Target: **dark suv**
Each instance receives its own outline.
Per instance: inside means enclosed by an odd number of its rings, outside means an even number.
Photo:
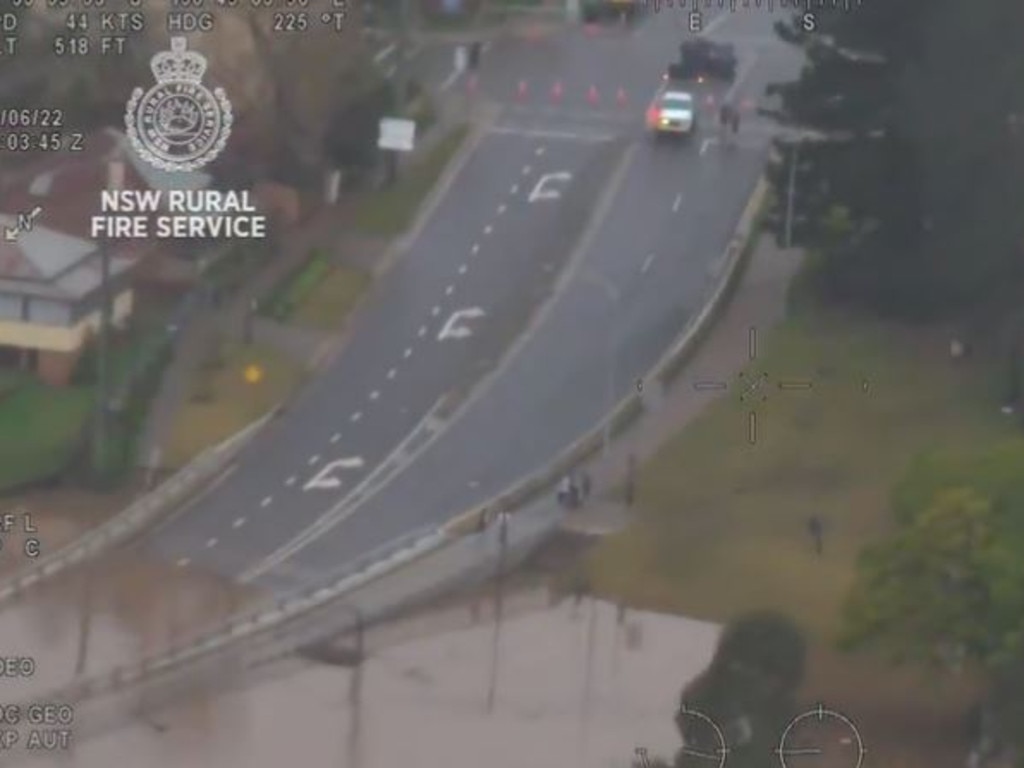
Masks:
[[[727,43],[721,43],[700,38],[686,41],[680,46],[680,57],[678,62],[668,65],[668,79],[678,81],[699,80],[710,78],[731,81],[735,78],[738,60],[734,45]]]

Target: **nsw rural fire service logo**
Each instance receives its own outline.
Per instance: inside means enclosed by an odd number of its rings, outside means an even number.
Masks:
[[[171,38],[171,51],[156,54],[151,61],[151,68],[157,83],[146,92],[136,87],[128,103],[125,117],[126,133],[133,147],[141,158],[157,168],[174,172],[191,171],[203,167],[217,157],[223,149],[230,135],[233,119],[231,106],[222,88],[209,90],[201,82],[207,68],[207,59],[198,52],[186,50],[188,41],[182,37]]]

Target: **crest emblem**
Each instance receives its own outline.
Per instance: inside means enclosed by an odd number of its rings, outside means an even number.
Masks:
[[[171,50],[153,55],[151,69],[157,82],[149,90],[135,89],[127,105],[125,117],[126,134],[137,154],[145,161],[162,170],[176,172],[192,171],[201,168],[216,158],[223,149],[230,135],[233,118],[231,106],[222,88],[208,89],[201,82],[207,68],[207,60],[201,53],[187,50],[186,37],[171,38]]]

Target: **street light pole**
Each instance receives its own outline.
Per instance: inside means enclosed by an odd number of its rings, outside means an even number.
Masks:
[[[350,710],[350,726],[348,734],[348,757],[347,768],[358,768],[359,760],[359,748],[361,725],[362,682],[363,666],[365,655],[365,622],[362,612],[356,605],[346,605],[345,607],[355,616],[355,654],[354,665],[350,678],[349,694],[348,698]]]
[[[499,557],[495,578],[495,620],[491,659],[490,678],[487,701],[487,710],[488,714],[492,713],[495,705],[501,632],[503,612],[504,574],[507,554],[508,540],[508,513],[503,511],[498,515]]]
[[[792,228],[796,181],[796,172],[799,154],[800,142],[794,142],[791,156],[787,194],[787,207],[785,225],[785,243],[787,249],[792,247]]]

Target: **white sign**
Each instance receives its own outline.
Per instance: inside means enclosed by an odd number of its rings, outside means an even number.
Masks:
[[[470,329],[464,325],[459,324],[462,319],[473,319],[482,317],[486,314],[480,307],[473,307],[454,312],[446,322],[438,336],[439,341],[451,338],[457,339],[469,337],[472,333]]]
[[[233,121],[232,109],[223,89],[217,87],[212,92],[201,83],[208,65],[204,56],[194,51],[187,51],[187,37],[171,37],[171,51],[160,52],[152,57],[150,67],[157,81],[147,92],[136,87],[127,105],[125,116],[126,135],[139,157],[159,169],[174,172],[192,171],[207,165],[221,153],[230,135]]]
[[[465,45],[460,45],[455,47],[454,52],[454,64],[453,64],[455,71],[462,73],[465,72],[468,67],[468,51]]]
[[[380,131],[378,143],[378,148],[401,151],[410,151],[414,148],[416,123],[412,120],[395,118],[381,118],[380,123]]]
[[[335,470],[355,470],[363,467],[365,461],[360,457],[349,457],[327,463],[320,472],[304,485],[303,490],[308,491],[314,489],[335,489],[341,485],[342,480],[334,475]]]
[[[572,179],[572,174],[568,172],[555,172],[557,173],[545,174],[540,178],[528,197],[528,202],[535,202],[539,200],[551,200],[561,198],[561,193],[556,189],[549,189],[545,186],[550,182],[567,182]]]

